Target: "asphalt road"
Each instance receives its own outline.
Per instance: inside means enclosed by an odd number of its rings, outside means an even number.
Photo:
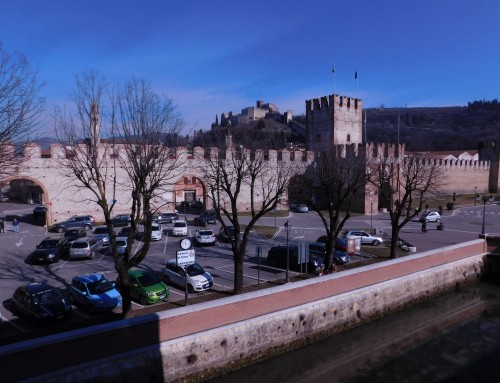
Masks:
[[[31,282],[46,280],[51,284],[67,291],[73,276],[93,272],[103,273],[110,280],[114,280],[117,276],[111,256],[100,254],[92,260],[72,261],[63,260],[53,265],[30,265],[26,258],[39,242],[47,236],[56,237],[61,234],[47,233],[41,225],[35,223],[31,214],[33,206],[8,203],[0,203],[0,213],[9,219],[17,215],[21,221],[19,233],[14,232],[9,220],[5,224],[6,233],[0,234],[0,299],[2,303],[0,310],[4,320],[0,333],[0,337],[33,330],[33,326],[30,321],[14,316],[9,309],[10,298],[16,287]],[[481,205],[461,208],[445,213],[443,217],[444,230],[437,230],[436,224],[432,223],[427,224],[428,233],[422,235],[420,222],[414,221],[408,223],[400,233],[400,237],[417,248],[417,252],[429,250],[478,238],[483,226],[483,209],[486,213],[484,221],[485,233],[500,234],[500,205]],[[324,234],[324,229],[318,216],[313,213],[290,213],[288,217],[267,217],[260,220],[259,225],[275,226],[280,227],[274,238],[268,240],[255,232],[251,235],[244,265],[244,285],[251,285],[270,280],[284,278],[285,274],[284,270],[267,267],[265,259],[269,248],[278,244],[286,244],[286,233],[283,225],[288,221],[289,227],[288,239],[290,244],[305,241],[315,241],[317,237]],[[229,244],[217,242],[215,246],[203,247],[196,247],[196,261],[204,266],[214,277],[213,289],[218,291],[231,290],[233,286],[233,262]],[[171,236],[169,224],[163,227],[165,235],[161,241],[152,243],[151,249],[141,266],[162,273],[166,261],[175,257],[176,251],[180,249],[180,238]],[[352,217],[346,224],[345,229],[376,227],[377,232],[391,233],[388,213]],[[184,301],[184,291],[180,288],[171,286],[169,301]],[[72,320],[77,321],[90,319],[93,315],[76,307]],[[189,224],[189,236],[193,236],[196,227]],[[257,254],[258,246],[262,249],[260,261]],[[210,225],[218,234],[219,225]],[[189,222],[195,215],[186,215]],[[211,294],[211,292],[195,293],[196,294]],[[135,308],[141,307],[138,303],[134,303]]]

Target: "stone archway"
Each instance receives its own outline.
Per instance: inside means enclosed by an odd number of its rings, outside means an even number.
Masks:
[[[200,211],[207,207],[207,201],[206,188],[202,180],[195,175],[192,174],[182,175],[174,185],[174,201],[176,208],[180,212],[187,212],[188,210],[193,210]]]
[[[51,224],[51,205],[48,191],[44,184],[39,181],[39,180],[29,176],[11,176],[2,181],[2,189],[8,187],[10,195],[13,201],[27,204],[40,205],[44,205],[47,209],[47,211],[44,224]]]

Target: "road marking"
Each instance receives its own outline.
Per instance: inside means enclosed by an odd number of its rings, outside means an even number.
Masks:
[[[23,241],[24,237],[21,237],[19,241],[17,243],[16,241],[16,246],[18,247],[22,245],[23,245]]]

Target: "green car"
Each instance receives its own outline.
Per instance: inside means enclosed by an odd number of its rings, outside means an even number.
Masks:
[[[159,301],[165,300],[166,301],[169,295],[169,288],[156,273],[151,271],[138,269],[128,270],[131,286],[130,291],[132,299],[137,300],[142,305],[153,304]],[[118,277],[115,284],[119,287],[121,285]]]

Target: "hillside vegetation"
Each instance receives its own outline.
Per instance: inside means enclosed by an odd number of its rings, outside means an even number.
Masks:
[[[399,126],[399,142],[406,145],[407,150],[432,150],[436,151],[477,149],[479,143],[488,140],[500,140],[500,104],[495,100],[493,101],[476,101],[464,107],[447,107],[397,108],[373,108],[365,109],[366,115],[366,130],[367,142],[384,143],[398,143],[398,124]]]

